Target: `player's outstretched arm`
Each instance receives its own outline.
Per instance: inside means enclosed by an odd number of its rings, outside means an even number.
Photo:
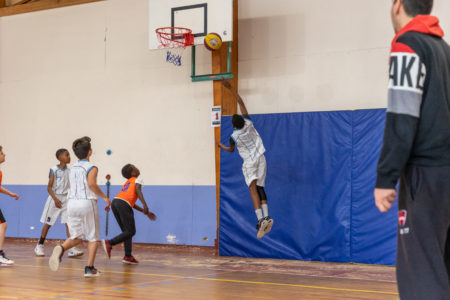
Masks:
[[[139,199],[143,205],[143,213],[146,214],[148,213],[148,206],[144,198],[142,191],[142,185],[137,183],[136,184],[136,193]]]
[[[157,219],[156,215],[152,212],[148,211],[149,212],[145,213],[144,212],[144,209],[139,206],[135,204],[133,208],[138,211],[143,213],[146,215],[147,215],[148,218],[153,221]]]
[[[225,88],[229,89],[237,101],[239,105],[241,112],[243,115],[247,115],[249,114],[243,101],[241,97],[238,93],[231,85],[229,81],[223,79],[222,84]]]
[[[58,208],[62,208],[62,203],[57,197],[52,188],[53,186],[54,180],[54,176],[52,171],[51,171],[49,176],[49,180],[47,189],[49,194],[52,198],[54,202],[56,207]]]
[[[108,210],[111,204],[111,203],[110,199],[106,196],[97,184],[97,177],[98,171],[97,167],[95,167],[90,170],[87,176],[88,185],[91,190],[98,196],[102,198],[103,198],[107,205],[106,209]]]
[[[14,200],[18,200],[19,198],[19,196],[15,193],[9,191],[1,186],[0,187],[0,193],[2,193],[12,197],[16,199]]]

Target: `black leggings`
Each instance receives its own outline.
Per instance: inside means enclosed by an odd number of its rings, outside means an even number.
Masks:
[[[113,246],[118,244],[124,241],[125,256],[131,256],[132,250],[132,238],[136,232],[134,216],[134,212],[130,205],[123,200],[119,199],[114,199],[112,202],[111,207],[115,217],[122,231],[123,232],[110,240],[110,244]]]
[[[6,223],[6,221],[2,213],[1,208],[0,211],[0,224],[5,223]]]

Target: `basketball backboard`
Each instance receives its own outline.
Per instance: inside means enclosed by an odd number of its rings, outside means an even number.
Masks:
[[[156,34],[156,29],[163,27],[183,27],[191,29],[195,37],[194,44],[196,45],[203,44],[204,40],[204,36],[211,32],[219,34],[224,42],[228,42],[233,40],[233,0],[149,0],[149,50],[161,49],[160,44]]]

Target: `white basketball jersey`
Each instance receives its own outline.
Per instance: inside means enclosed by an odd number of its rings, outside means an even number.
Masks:
[[[50,173],[53,174],[54,179],[52,189],[53,190],[55,194],[64,195],[68,193],[70,187],[69,178],[70,173],[70,169],[67,165],[65,169],[61,169],[59,165],[55,166],[50,169]]]
[[[258,133],[254,127],[251,120],[245,119],[245,126],[241,129],[236,129],[231,136],[235,143],[239,153],[242,158],[245,162],[253,162],[257,160],[263,153],[264,155],[265,149],[262,140]]]
[[[89,187],[87,181],[87,176],[89,172],[95,167],[93,164],[86,160],[80,160],[72,166],[70,174],[70,186],[69,197],[68,195],[69,200],[97,200],[97,197]]]

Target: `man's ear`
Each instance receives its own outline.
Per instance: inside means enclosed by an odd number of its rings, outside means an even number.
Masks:
[[[395,15],[399,15],[400,13],[400,11],[403,6],[403,0],[395,0],[394,3],[394,11]]]

